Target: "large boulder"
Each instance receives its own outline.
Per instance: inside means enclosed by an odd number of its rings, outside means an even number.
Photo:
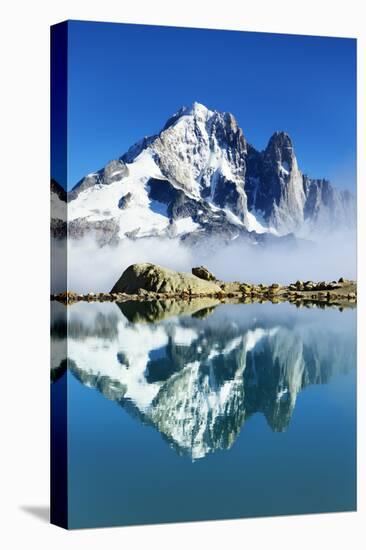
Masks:
[[[220,287],[213,282],[203,280],[192,274],[178,272],[150,263],[132,264],[127,268],[110,292],[122,292],[130,294],[136,294],[141,288],[150,292],[169,293],[177,293],[186,292],[194,294],[211,294],[221,292]]]

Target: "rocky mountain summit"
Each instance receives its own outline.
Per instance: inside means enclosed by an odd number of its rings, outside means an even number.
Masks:
[[[102,169],[85,177],[64,197],[54,185],[51,189],[54,236],[63,236],[60,227],[63,223],[71,238],[78,238],[93,232],[100,244],[113,243],[125,238],[136,239],[154,236],[180,239],[190,245],[213,235],[228,242],[239,237],[251,242],[262,243],[270,236],[279,238],[291,234],[302,237],[311,237],[339,229],[354,228],[356,217],[354,196],[348,191],[342,191],[334,187],[326,179],[313,179],[301,173],[291,139],[285,132],[275,132],[264,151],[258,151],[248,143],[234,116],[230,113],[214,111],[196,102],[189,107],[184,107],[171,117],[159,133],[142,139],[118,159],[110,162]],[[60,203],[67,204],[67,221],[60,216]]]

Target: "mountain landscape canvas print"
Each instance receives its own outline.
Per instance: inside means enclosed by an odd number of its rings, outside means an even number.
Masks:
[[[347,511],[356,511],[356,43],[355,39],[74,21],[68,21],[51,27],[51,522],[69,529]]]

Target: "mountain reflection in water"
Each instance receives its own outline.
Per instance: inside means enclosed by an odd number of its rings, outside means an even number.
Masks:
[[[117,402],[142,423],[154,426],[168,443],[180,454],[186,454],[195,460],[219,449],[230,449],[246,421],[256,413],[262,413],[273,431],[282,432],[288,429],[299,392],[311,384],[325,384],[334,376],[349,372],[355,365],[355,314],[351,311],[296,310],[287,304],[219,305],[217,300],[193,300],[190,304],[177,302],[143,303],[79,303],[68,308],[53,302],[51,378],[54,382],[66,371],[66,365],[79,382],[98,390],[107,398]]]

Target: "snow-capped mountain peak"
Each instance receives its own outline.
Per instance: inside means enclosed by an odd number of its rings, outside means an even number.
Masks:
[[[231,113],[214,111],[194,101],[190,106],[180,108],[166,123],[158,134],[143,138],[118,159],[110,162],[102,169],[83,178],[68,195],[68,225],[69,235],[77,237],[93,231],[99,235],[101,244],[125,238],[136,238],[157,235],[170,238],[191,236],[195,239],[215,235],[228,240],[241,236],[255,240],[257,235],[268,232],[277,235],[313,233],[321,224],[328,230],[341,222],[355,223],[355,203],[352,195],[337,190],[324,180],[312,180],[301,173],[291,139],[286,132],[274,132],[264,151],[259,152],[247,143],[242,130]]]
[[[182,117],[187,116],[193,117],[202,120],[202,121],[211,118],[215,111],[210,110],[204,105],[198,102],[194,101],[194,102],[187,106],[182,106],[167,122],[164,128],[165,130],[170,124],[168,122],[173,123]]]

